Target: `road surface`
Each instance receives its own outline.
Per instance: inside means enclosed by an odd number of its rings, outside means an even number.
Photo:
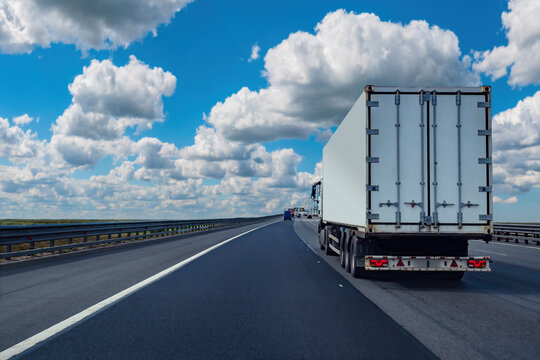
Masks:
[[[340,359],[349,358],[429,359],[435,358],[429,350],[352,286],[308,248],[295,234],[291,223],[281,221],[245,235],[214,250],[91,317],[23,355],[23,359],[94,358],[127,359],[190,358],[243,359],[276,358]],[[58,285],[53,281],[50,286]]]
[[[296,219],[294,223],[279,221],[239,237],[215,249],[23,353],[22,359],[93,358],[127,359],[148,358],[235,358],[307,358],[332,359],[355,358],[377,359],[381,358],[506,359],[536,359],[540,353],[540,252],[537,248],[512,245],[473,243],[471,254],[490,255],[495,261],[492,272],[467,274],[460,283],[430,279],[400,278],[354,279],[340,267],[337,256],[326,257],[318,249],[315,220]],[[3,350],[142,280],[229,238],[262,225],[248,226],[108,252],[2,271],[0,279],[0,342]]]
[[[374,279],[353,279],[340,265],[338,256],[326,256],[319,249],[317,233],[317,220],[303,219],[295,222],[295,229],[308,245],[356,288],[418,339],[439,357],[447,359],[529,359],[540,358],[540,247],[492,242],[488,244],[480,241],[470,241],[469,252],[472,256],[489,256],[495,261],[491,265],[492,271],[488,273],[466,273],[461,282],[455,282],[419,277],[413,274],[380,274]]]

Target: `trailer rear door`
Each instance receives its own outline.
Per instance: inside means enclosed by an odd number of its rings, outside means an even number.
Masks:
[[[413,91],[377,92],[371,93],[368,103],[368,177],[369,205],[372,223],[389,224],[419,224],[421,228],[426,225],[473,225],[484,224],[491,219],[489,206],[490,178],[490,132],[489,93],[460,91],[439,93],[432,91]]]
[[[486,126],[486,100],[483,94],[439,94],[433,93],[431,97],[430,106],[430,154],[432,158],[430,162],[431,193],[430,200],[430,207],[433,221],[442,224],[480,224],[486,221],[485,215],[489,212],[485,189],[488,181],[487,167],[491,160],[487,155],[487,139],[485,134]]]
[[[426,199],[427,193],[425,186],[420,186],[422,179],[422,169],[426,178],[425,154],[427,150],[425,134],[425,129],[419,126],[424,118],[424,128],[427,110],[425,105],[420,106],[418,94],[372,94],[372,100],[378,102],[378,107],[371,107],[371,127],[379,135],[371,135],[371,184],[378,185],[378,191],[371,191],[371,206],[372,212],[377,213],[379,218],[373,221],[383,223],[418,223],[421,219],[423,203]]]

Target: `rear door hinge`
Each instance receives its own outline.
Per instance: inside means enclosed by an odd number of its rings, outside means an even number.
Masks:
[[[490,164],[492,163],[492,159],[490,158],[478,158],[478,163],[481,164]]]
[[[423,91],[422,90],[419,96],[419,103],[420,105],[424,105],[424,101],[425,102],[430,100],[430,94]]]

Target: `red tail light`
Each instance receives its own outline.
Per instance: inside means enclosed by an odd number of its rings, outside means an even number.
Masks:
[[[373,267],[388,267],[388,260],[386,259],[371,259],[370,262],[370,266]]]
[[[471,268],[483,268],[487,266],[486,260],[468,260],[468,267]]]

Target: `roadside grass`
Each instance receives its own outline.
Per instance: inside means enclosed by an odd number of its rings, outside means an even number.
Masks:
[[[0,263],[33,258],[53,255],[93,248],[113,246],[117,244],[129,243],[147,239],[151,239],[169,235],[154,231],[149,230],[147,231],[118,233],[107,235],[91,235],[84,237],[77,237],[70,239],[63,239],[39,241],[33,242],[33,249],[31,242],[11,245],[11,251],[14,252],[27,250],[53,247],[58,246],[111,239],[112,240],[120,239],[120,241],[108,242],[100,244],[88,244],[88,246],[81,246],[79,247],[38,253],[30,255],[19,256],[8,259],[0,259]],[[137,221],[135,220],[11,220],[0,220],[0,224],[5,225],[16,225],[51,224],[63,223],[66,221],[73,223],[88,222],[86,223],[98,222]],[[193,228],[176,236],[194,232],[205,231],[204,229],[197,228]],[[6,245],[0,247],[0,254],[7,251]],[[10,222],[16,222],[6,224],[1,221]],[[124,240],[121,238],[127,238]]]
[[[59,224],[89,223],[110,222],[117,222],[140,221],[145,221],[143,220],[124,220],[102,219],[0,219],[0,225],[6,226],[9,225],[36,225]]]

